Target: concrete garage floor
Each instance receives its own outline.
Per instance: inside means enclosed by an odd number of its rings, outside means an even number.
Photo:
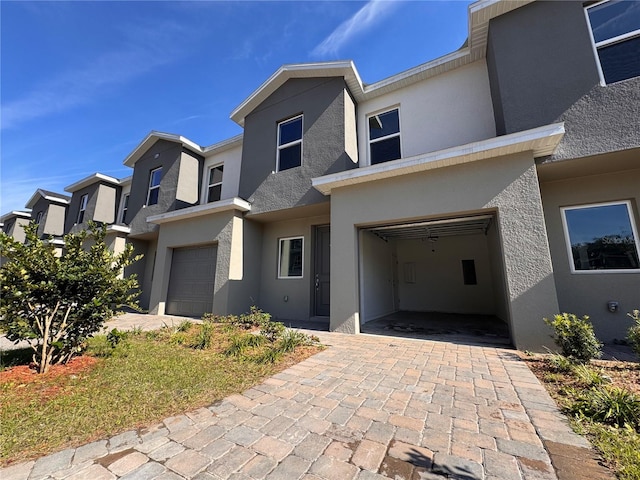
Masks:
[[[469,345],[510,347],[511,343],[508,326],[495,316],[487,315],[474,315],[433,312],[416,312],[400,311],[366,323],[361,326],[361,333],[450,342]]]

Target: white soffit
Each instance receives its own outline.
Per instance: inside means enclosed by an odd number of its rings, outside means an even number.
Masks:
[[[32,209],[35,205],[38,200],[39,196],[51,202],[56,203],[67,205],[70,203],[70,197],[41,189],[38,189],[29,200],[25,206],[28,209]]]
[[[95,173],[82,179],[66,187],[65,186],[65,191],[72,193],[75,192],[92,184],[102,181],[115,185],[119,185],[120,181],[116,178],[99,173]]]
[[[563,123],[557,123],[533,129],[493,138],[447,149],[337,173],[312,179],[312,186],[325,195],[329,195],[334,188],[357,184],[450,166],[529,151],[533,153],[534,158],[551,155],[561,140],[565,131]]]
[[[130,167],[134,167],[135,163],[159,140],[166,140],[171,142],[180,143],[186,148],[187,148],[195,153],[202,155],[204,152],[201,146],[183,136],[179,135],[155,131],[151,131],[147,136],[124,160],[123,164]]]
[[[32,218],[31,217],[31,212],[23,211],[12,211],[5,214],[0,217],[0,222],[5,222],[14,217],[18,217],[28,219]]]
[[[198,205],[166,213],[150,216],[146,219],[148,223],[160,224],[193,218],[231,210],[237,210],[243,212],[251,211],[251,204],[241,198],[235,197],[234,198],[222,200],[202,205]]]

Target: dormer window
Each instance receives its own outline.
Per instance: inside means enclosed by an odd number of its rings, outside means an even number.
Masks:
[[[586,11],[591,30],[593,43],[596,51],[601,79],[603,84],[608,84],[640,76],[640,3],[632,1],[624,1],[616,0],[601,2],[588,7]]]
[[[221,199],[221,195],[223,172],[223,165],[219,165],[210,168],[209,172],[208,185],[207,202],[213,202],[217,201]]]
[[[282,122],[278,123],[278,137],[277,141],[278,145],[276,171],[281,171],[301,166],[302,156],[302,143],[303,121],[303,115],[298,116]]]
[[[83,223],[83,222],[88,201],[88,194],[83,194],[80,200],[80,204],[76,223],[79,224]]]
[[[368,122],[370,153],[370,161],[371,165],[377,164],[401,158],[400,126],[399,121],[399,110],[396,108],[384,112],[369,116]]]
[[[162,174],[162,167],[154,169],[150,172],[150,176],[148,193],[146,205],[148,206],[157,204],[159,197],[160,185]]]

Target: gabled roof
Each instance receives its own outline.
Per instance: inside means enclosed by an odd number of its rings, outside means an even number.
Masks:
[[[209,156],[220,153],[224,151],[239,145],[242,145],[243,133],[217,143],[208,146],[203,149],[205,156]]]
[[[3,214],[5,215],[0,216],[0,222],[3,223],[11,219],[11,218],[20,217],[27,219],[31,219],[31,212],[29,211],[13,211]]]
[[[115,185],[119,185],[120,181],[116,178],[99,173],[94,173],[66,187],[65,186],[65,191],[72,193],[77,191],[90,185],[94,183],[101,182],[106,182]]]
[[[26,208],[31,209],[35,206],[39,198],[37,197],[41,197],[51,202],[66,205],[70,204],[71,197],[42,189],[38,189],[29,200],[25,206]]]
[[[138,160],[159,140],[165,140],[176,143],[180,143],[183,147],[201,155],[204,153],[202,147],[187,138],[180,135],[155,131],[151,131],[145,138],[125,159],[123,164],[132,168]]]
[[[468,38],[464,45],[458,50],[372,84],[367,85],[363,83],[352,61],[342,61],[283,65],[231,113],[230,118],[241,126],[244,126],[245,117],[288,80],[294,78],[329,77],[344,77],[349,90],[358,103],[443,73],[473,62],[485,57],[489,23],[491,19],[532,2],[534,0],[479,0],[468,7]]]

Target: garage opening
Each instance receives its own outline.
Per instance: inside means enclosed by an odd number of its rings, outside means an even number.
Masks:
[[[166,306],[166,313],[173,315],[200,317],[206,312],[212,312],[217,255],[217,245],[206,245],[193,247],[177,248],[173,250]]]
[[[419,338],[456,340],[465,342],[502,345],[510,345],[509,319],[501,249],[495,213],[449,218],[432,219],[401,224],[381,225],[360,229],[360,332]]]

